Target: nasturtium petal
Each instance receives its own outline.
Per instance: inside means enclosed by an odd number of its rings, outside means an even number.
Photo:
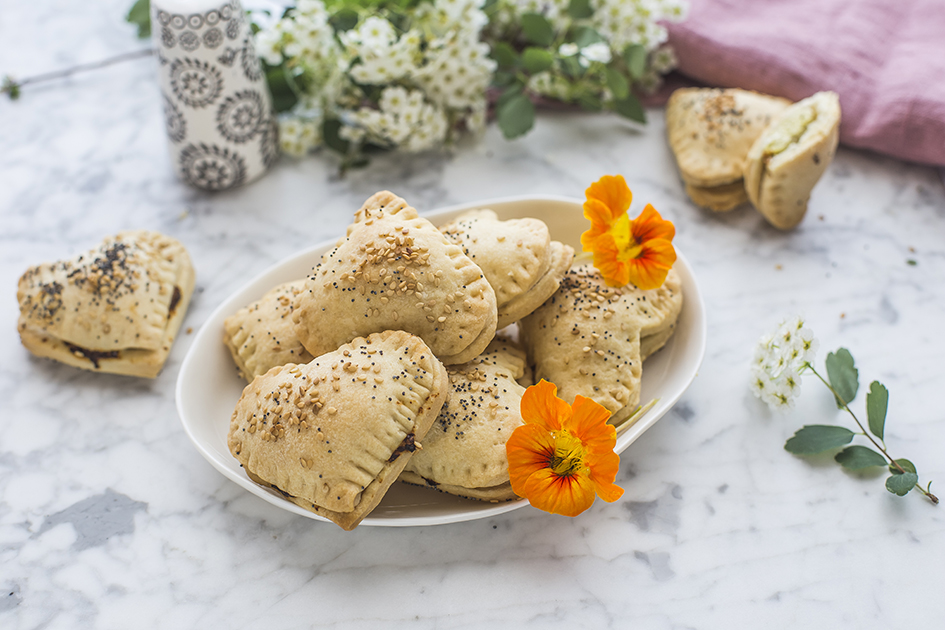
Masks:
[[[634,237],[641,242],[657,239],[662,239],[670,241],[675,237],[675,228],[672,222],[664,220],[651,204],[647,204],[641,213],[632,223],[632,232]]]
[[[527,424],[535,424],[551,432],[559,430],[563,419],[569,416],[571,411],[568,404],[556,396],[557,386],[543,379],[537,384],[528,388],[522,398],[521,405],[522,420]]]
[[[515,430],[506,443],[506,452],[509,466],[510,480],[514,492],[520,496],[525,496],[525,483],[532,474],[548,467],[555,450],[555,443],[553,435],[538,425],[528,424],[519,427]]]
[[[563,427],[573,433],[582,443],[589,452],[606,451],[613,452],[616,442],[616,431],[614,426],[606,424],[611,414],[607,409],[598,403],[581,395],[577,395],[572,406],[572,414],[570,420],[564,423]]]
[[[595,199],[601,202],[610,209],[612,221],[629,209],[632,201],[632,194],[625,180],[622,175],[611,176],[605,175],[588,187],[585,192],[588,200]]]
[[[586,510],[592,505],[596,495],[594,485],[589,476],[580,474],[564,477],[557,476],[549,469],[543,469],[530,476],[525,485],[526,496],[534,507],[551,513],[574,517]]]

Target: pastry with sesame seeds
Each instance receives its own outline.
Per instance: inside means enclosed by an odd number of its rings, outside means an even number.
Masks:
[[[326,253],[307,280],[305,290],[295,300],[293,318],[301,343],[315,357],[356,337],[390,329],[403,330],[421,337],[430,347],[439,360],[447,364],[463,363],[479,355],[495,336],[497,317],[495,292],[477,265],[402,199],[388,192],[380,192],[368,199],[356,215],[356,221],[336,247]]]
[[[740,89],[685,88],[674,91],[666,106],[666,123],[668,139],[688,194],[696,205],[719,212],[730,210],[748,201],[747,193],[744,189],[743,172],[750,147],[777,114],[781,112],[791,104],[789,100]]]
[[[536,380],[544,379],[557,384],[560,398],[570,403],[578,393],[608,408],[612,415],[610,423],[620,422],[631,414],[639,403],[643,360],[663,346],[673,333],[683,301],[681,280],[677,272],[671,269],[663,285],[656,289],[643,291],[630,284],[620,288],[609,287],[593,266],[585,265],[571,269],[564,277],[559,290],[544,305],[519,323],[525,349],[534,367]]]
[[[400,478],[404,482],[428,487],[467,498],[495,502],[506,501],[517,498],[510,484],[505,444],[514,430],[522,424],[520,408],[525,389],[516,381],[524,375],[526,360],[524,351],[515,344],[497,337],[482,355],[467,363],[447,367],[450,384],[450,394],[437,419],[424,441],[424,448],[411,458]]]
[[[305,279],[280,285],[269,291],[259,300],[241,309],[224,321],[224,342],[231,354],[241,376],[248,381],[259,375],[265,374],[271,368],[289,363],[308,363],[314,357],[301,345],[291,316],[293,300],[304,290]]]
[[[387,331],[356,339],[303,365],[292,364],[276,367],[248,384],[235,408],[228,433],[228,448],[254,482],[273,488],[298,505],[351,531],[374,509],[423,441],[447,398],[449,384],[446,370],[420,338],[402,331]]]
[[[182,322],[195,286],[195,273],[187,251],[179,241],[154,231],[128,231],[105,239],[97,248],[68,260],[34,266],[26,271],[19,281],[17,294],[20,310],[18,329],[23,345],[35,355],[92,371],[153,378],[160,373]]]
[[[525,218],[500,221],[493,210],[481,209],[465,213],[440,229],[449,240],[463,248],[464,253],[480,267],[496,294],[498,314],[498,328],[502,329],[532,312],[557,290],[561,278],[573,261],[574,252],[572,248],[557,241],[552,241],[547,226],[539,219]]]

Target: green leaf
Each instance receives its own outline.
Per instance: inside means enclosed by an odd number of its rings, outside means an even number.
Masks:
[[[517,78],[513,72],[498,71],[493,75],[492,86],[501,88],[509,86],[517,82]]]
[[[591,17],[594,13],[594,10],[591,6],[589,0],[571,0],[568,9],[569,16],[575,19],[582,19]]]
[[[614,111],[620,115],[631,120],[641,123],[646,123],[646,116],[644,108],[637,97],[631,94],[627,98],[619,100],[615,100],[614,105]]]
[[[630,88],[629,83],[622,73],[614,68],[608,66],[606,73],[607,84],[615,100],[622,100],[627,99],[630,95]]]
[[[539,46],[548,47],[554,42],[554,32],[551,24],[545,17],[537,13],[528,12],[521,15],[520,22],[524,36],[529,42]]]
[[[577,95],[577,101],[585,110],[595,112],[601,111],[603,107],[603,104],[600,98],[594,93],[587,91],[583,91]]]
[[[573,78],[579,78],[585,73],[585,69],[580,64],[576,55],[569,57],[565,57],[560,60],[561,66],[565,74]]]
[[[908,473],[916,474],[917,472],[915,465],[909,460],[904,458],[894,460],[900,467]],[[902,474],[899,469],[892,465],[890,465],[889,468],[890,472],[895,475],[899,475]]]
[[[918,478],[916,474],[911,472],[903,474],[893,475],[888,477],[885,484],[888,491],[899,496],[903,496],[910,492],[917,482]]]
[[[523,86],[517,84],[507,88],[499,97],[496,102],[496,110],[501,109],[509,100],[523,93]]]
[[[491,52],[491,56],[497,63],[500,68],[512,68],[517,65],[519,59],[518,55],[512,46],[506,42],[497,42]]]
[[[507,99],[502,105],[497,104],[497,121],[506,139],[513,139],[523,135],[533,128],[535,117],[535,109],[533,104],[526,95],[519,93]]]
[[[839,397],[838,408],[842,408],[855,398],[858,388],[858,372],[855,367],[853,357],[847,349],[841,348],[835,353],[829,353],[826,359],[826,368],[830,384]]]
[[[580,48],[584,48],[592,44],[606,42],[599,32],[589,26],[580,26],[572,29],[568,36],[569,41],[573,42]]]
[[[855,434],[845,427],[829,425],[807,425],[798,430],[793,437],[786,441],[784,448],[791,453],[799,455],[807,455],[816,454],[846,445],[852,440]]]
[[[623,57],[631,76],[635,80],[639,80],[643,75],[645,71],[647,58],[647,50],[641,45],[640,44],[628,45],[624,50]]]
[[[278,113],[290,110],[298,101],[298,97],[292,89],[288,82],[283,66],[266,66],[265,76],[272,98],[273,108]]]
[[[21,93],[19,84],[12,76],[7,75],[3,77],[2,85],[0,83],[0,94],[7,93],[11,101],[15,101],[19,98]]]
[[[354,9],[348,8],[343,8],[338,11],[329,19],[329,23],[337,34],[348,31],[354,28],[358,22],[358,13]]]
[[[859,470],[871,467],[884,465],[888,462],[881,454],[867,447],[856,445],[846,448],[835,456],[835,460],[844,467],[851,470]]]
[[[554,55],[548,50],[535,47],[529,47],[522,53],[522,61],[525,68],[529,73],[536,74],[542,72],[552,67],[554,60]]]
[[[339,133],[343,123],[338,119],[332,118],[326,118],[323,123],[322,129],[323,141],[326,146],[335,151],[346,156],[350,148],[350,143],[341,137]]]
[[[888,391],[882,384],[877,381],[872,381],[866,400],[869,428],[872,433],[883,441],[884,438],[884,425],[886,417],[888,404]]]
[[[131,7],[125,19],[130,23],[137,27],[137,36],[142,39],[150,37],[151,33],[150,8],[150,0],[137,0]]]

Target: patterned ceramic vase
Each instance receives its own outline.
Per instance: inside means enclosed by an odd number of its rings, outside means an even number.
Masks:
[[[272,111],[270,97],[255,50],[251,30],[239,0],[231,0],[224,4],[217,0],[151,0],[153,35],[158,54],[160,82],[171,154],[175,170],[184,181],[200,189],[216,191],[232,188],[249,182],[263,174],[278,156],[277,125]]]

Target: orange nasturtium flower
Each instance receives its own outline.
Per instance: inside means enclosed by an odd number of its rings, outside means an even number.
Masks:
[[[613,483],[619,467],[619,457],[614,451],[616,440],[615,428],[605,423],[611,415],[602,405],[580,395],[576,396],[573,407],[556,396],[557,386],[542,379],[540,383],[527,389],[521,401],[521,413],[525,424],[515,430],[506,444],[511,484],[515,493],[528,499],[532,506],[551,513],[575,516],[589,508],[597,495],[609,503],[622,497],[623,489]]]
[[[623,286],[630,282],[644,290],[654,289],[662,285],[677,256],[671,242],[676,232],[672,222],[663,220],[658,212],[648,204],[636,219],[630,220],[627,214],[632,198],[632,194],[623,176],[605,176],[587,188],[583,215],[591,221],[591,228],[582,234],[581,241],[585,252],[594,252],[594,264],[609,286]]]

